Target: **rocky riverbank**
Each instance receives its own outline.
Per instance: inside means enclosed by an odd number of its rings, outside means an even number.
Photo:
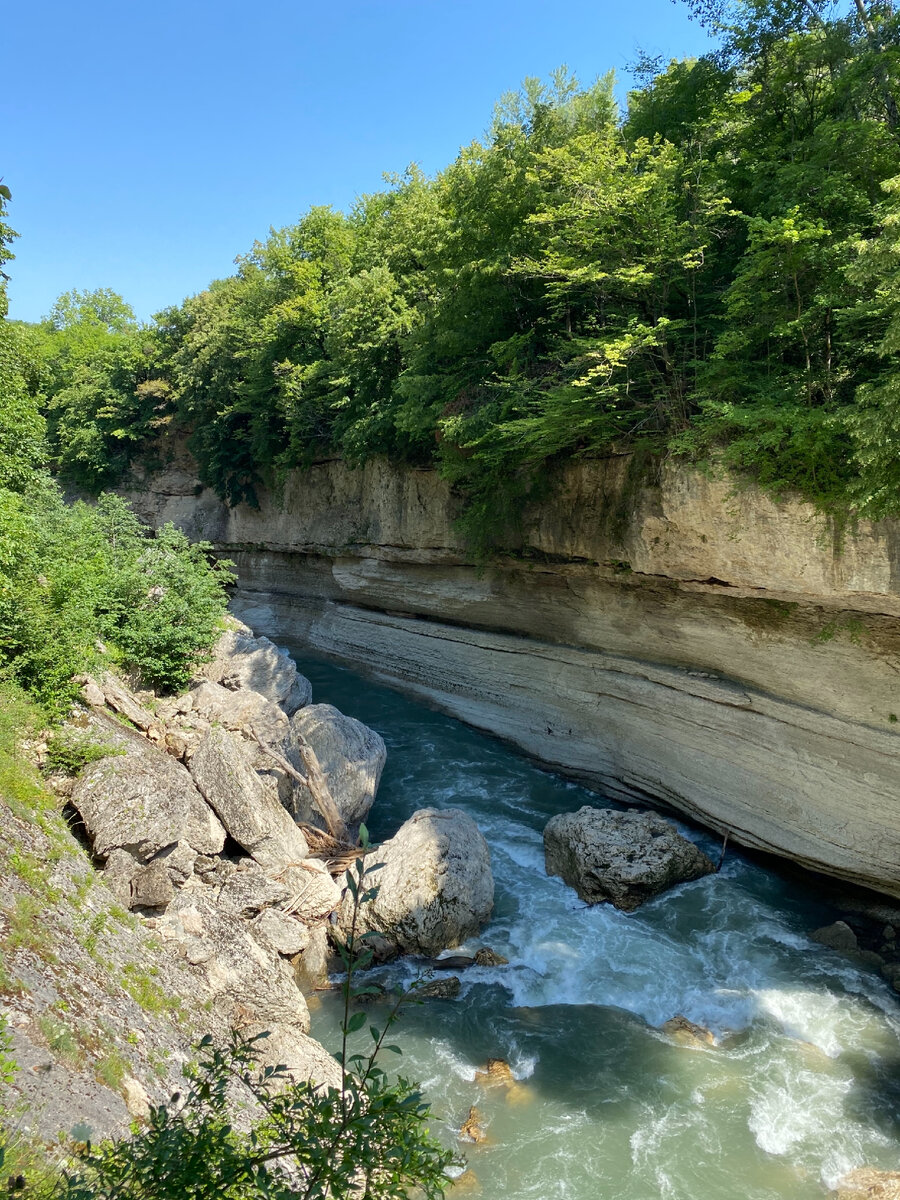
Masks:
[[[204,1033],[223,1043],[233,1028],[249,1036],[266,1030],[262,1062],[286,1064],[293,1078],[340,1086],[339,1065],[309,1033],[317,988],[325,987],[334,947],[346,934],[345,867],[357,854],[357,832],[374,800],[386,752],[379,735],[328,705],[312,704],[311,687],[284,651],[234,621],[211,658],[183,696],[161,699],[112,674],[82,680],[82,702],[51,742],[29,748],[38,763],[66,761],[68,771],[47,775],[50,789],[35,810],[2,798],[0,900],[3,952],[0,1011],[11,1031],[18,1070],[12,1084],[27,1128],[44,1139],[83,1123],[96,1134],[120,1133],[175,1091],[193,1042]],[[377,929],[382,958],[403,952],[435,954],[479,929],[492,911],[493,885],[486,846],[474,823],[462,813],[421,811],[384,846],[385,867],[376,900],[362,909],[368,928]]]

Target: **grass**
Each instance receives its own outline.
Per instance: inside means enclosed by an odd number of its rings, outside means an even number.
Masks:
[[[159,973],[156,968],[145,968],[131,962],[122,969],[122,984],[125,989],[144,1011],[152,1014],[173,1013],[180,1016],[182,1007],[180,1000],[167,995],[153,977]]]
[[[8,951],[21,950],[31,951],[46,962],[57,962],[56,956],[51,949],[51,938],[44,922],[41,918],[44,912],[43,906],[35,896],[25,895],[17,898],[13,909],[7,911],[9,930],[4,940],[4,949]]]

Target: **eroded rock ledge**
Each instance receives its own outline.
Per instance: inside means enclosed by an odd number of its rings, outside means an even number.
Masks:
[[[655,482],[641,481],[627,458],[573,464],[559,480],[554,500],[525,518],[527,533],[485,569],[469,561],[454,524],[458,503],[435,473],[374,462],[357,471],[332,461],[289,477],[281,500],[263,495],[259,509],[229,509],[201,485],[189,457],[175,447],[167,470],[136,481],[128,497],[151,524],[171,519],[193,536],[208,538],[237,561],[241,581],[234,607],[250,624],[280,641],[303,643],[416,693],[466,721],[510,740],[538,759],[623,799],[668,804],[741,842],[898,897],[900,888],[900,524],[864,522],[841,532],[799,500],[778,504],[758,491],[669,463]]]

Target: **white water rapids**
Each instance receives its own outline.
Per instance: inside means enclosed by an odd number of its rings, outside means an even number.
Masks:
[[[489,1142],[463,1148],[487,1200],[800,1200],[824,1197],[843,1173],[858,1165],[900,1169],[900,1008],[896,994],[874,973],[808,940],[808,932],[836,916],[803,890],[731,851],[720,874],[679,887],[627,915],[607,906],[585,908],[571,889],[544,872],[541,830],[551,814],[604,800],[539,770],[507,748],[384,688],[329,665],[302,659],[299,665],[314,680],[314,700],[332,702],[378,730],[388,743],[388,767],[369,824],[374,838],[388,837],[416,807],[457,805],[472,814],[490,845],[497,897],[492,922],[466,949],[485,944],[509,958],[509,966],[462,971],[463,994],[454,1001],[430,1001],[407,1010],[392,1038],[403,1046],[402,1072],[420,1082],[435,1112],[435,1127],[450,1144],[472,1104],[484,1114]],[[656,1028],[677,1013],[711,1029],[717,1046],[696,1050],[675,1044]],[[507,1059],[522,1087],[485,1090],[474,1074],[491,1056]],[[329,999],[313,1016],[313,1035],[334,1044],[338,1008]],[[719,843],[682,826],[716,860]],[[415,963],[386,968],[388,980],[413,975]]]

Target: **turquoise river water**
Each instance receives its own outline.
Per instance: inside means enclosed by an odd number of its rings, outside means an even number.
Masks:
[[[494,918],[468,949],[487,944],[509,958],[509,966],[465,970],[461,998],[408,1007],[392,1039],[403,1046],[403,1073],[420,1081],[434,1111],[433,1129],[451,1145],[471,1105],[480,1108],[490,1141],[462,1148],[487,1200],[821,1200],[842,1174],[856,1166],[900,1168],[900,1004],[877,975],[808,940],[809,931],[835,918],[803,888],[730,851],[721,873],[675,889],[628,915],[607,906],[585,908],[572,890],[544,873],[541,832],[549,816],[604,799],[540,769],[502,744],[337,666],[307,658],[300,649],[298,664],[313,681],[315,702],[329,702],[376,729],[388,744],[388,764],[368,823],[373,840],[388,838],[416,808],[458,806],[472,815],[489,843],[496,889]],[[655,1028],[677,1013],[713,1030],[721,1044],[701,1050],[675,1045]],[[491,1057],[508,1059],[521,1088],[484,1090],[474,1074]],[[329,996],[313,1014],[313,1034],[334,1049],[337,1040],[338,1006]],[[412,976],[415,965],[405,961],[382,970],[391,982]],[[682,826],[715,860],[719,841]]]

